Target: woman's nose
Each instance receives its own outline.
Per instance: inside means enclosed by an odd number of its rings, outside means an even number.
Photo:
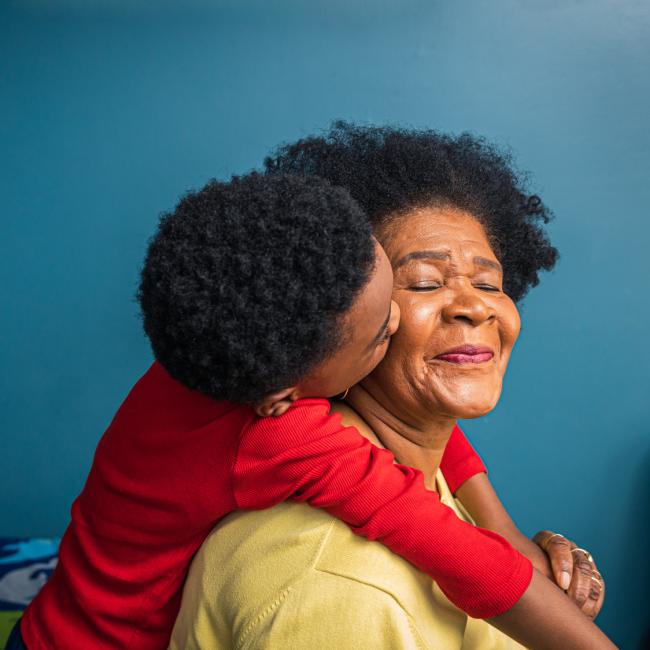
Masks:
[[[453,296],[451,300],[442,310],[442,316],[445,321],[451,323],[461,321],[476,326],[495,318],[495,311],[481,297],[474,288],[470,289],[461,288],[453,292]]]

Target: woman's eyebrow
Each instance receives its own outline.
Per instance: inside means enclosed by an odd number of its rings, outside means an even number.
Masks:
[[[423,251],[415,251],[404,256],[397,261],[394,266],[394,270],[414,259],[424,259],[447,260],[451,257],[449,251],[439,251],[425,250]]]
[[[489,267],[497,270],[502,273],[503,271],[502,266],[499,262],[482,257],[478,256],[473,259],[475,265]]]
[[[415,251],[404,256],[397,261],[394,266],[394,271],[410,261],[416,259],[428,259],[441,260],[445,261],[450,259],[450,253],[446,251],[439,251],[425,250],[423,251]],[[473,257],[474,264],[478,266],[483,266],[497,270],[502,273],[502,267],[499,262],[480,256]]]

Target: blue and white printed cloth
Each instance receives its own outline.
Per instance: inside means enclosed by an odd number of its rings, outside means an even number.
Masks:
[[[5,643],[11,629],[25,608],[45,583],[56,566],[60,539],[18,538],[0,538],[0,648],[4,648]]]

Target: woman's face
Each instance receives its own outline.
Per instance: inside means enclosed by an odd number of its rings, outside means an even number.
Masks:
[[[393,298],[401,309],[401,322],[383,362],[361,383],[374,393],[381,392],[381,402],[402,414],[405,409],[412,413],[440,414],[457,418],[479,417],[494,408],[500,396],[503,376],[520,328],[519,314],[514,303],[502,290],[502,271],[482,226],[468,213],[452,208],[431,208],[413,210],[384,228],[379,237],[390,259],[394,275]]]

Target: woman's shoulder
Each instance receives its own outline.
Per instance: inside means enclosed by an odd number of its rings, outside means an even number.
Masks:
[[[302,504],[286,502],[265,510],[237,511],[221,520],[206,539],[193,560],[185,583],[180,611],[173,631],[170,648],[208,647],[217,648],[241,647],[232,640],[242,639],[249,634],[256,621],[262,620],[265,612],[270,613],[290,593],[292,586],[299,582],[314,563],[317,553],[334,522],[331,516]]]
[[[472,650],[510,648],[506,640],[492,639],[489,626],[483,621],[468,622],[466,615],[454,607],[430,578],[380,544],[357,536],[344,524],[327,513],[302,503],[286,502],[266,510],[236,512],[222,520],[215,528],[195,557],[186,582],[181,609],[173,634],[171,648],[190,648],[195,639],[202,641],[197,647],[225,648],[304,647],[336,647],[342,649],[364,647],[359,635],[378,650],[400,648],[465,648],[467,643]],[[324,639],[336,640],[335,644],[325,644]]]
[[[225,591],[218,597],[228,604],[232,594],[246,591],[248,603],[257,602],[261,603],[274,598],[289,586],[307,578],[309,574],[329,574],[389,593],[407,608],[408,602],[430,598],[431,579],[378,542],[371,542],[355,534],[346,524],[324,511],[304,504],[289,501],[264,510],[235,512],[224,519],[213,529],[194,559],[188,579],[200,583],[195,586],[201,591]],[[231,585],[238,585],[236,590],[230,589]],[[218,576],[213,567],[219,567]]]
[[[185,585],[182,605],[172,638],[172,648],[187,647],[188,639],[201,638],[206,647],[230,647],[236,638],[240,647],[278,647],[283,633],[295,643],[296,635],[312,644],[324,635],[337,637],[339,648],[357,647],[361,627],[366,638],[384,635],[388,644],[377,648],[424,647],[460,647],[466,616],[450,604],[428,577],[380,544],[358,537],[344,524],[325,512],[300,503],[286,502],[267,510],[235,512],[218,524],[195,557]],[[300,630],[296,629],[295,620],[301,620]],[[426,642],[433,637],[438,645]],[[344,638],[352,645],[342,645]]]

